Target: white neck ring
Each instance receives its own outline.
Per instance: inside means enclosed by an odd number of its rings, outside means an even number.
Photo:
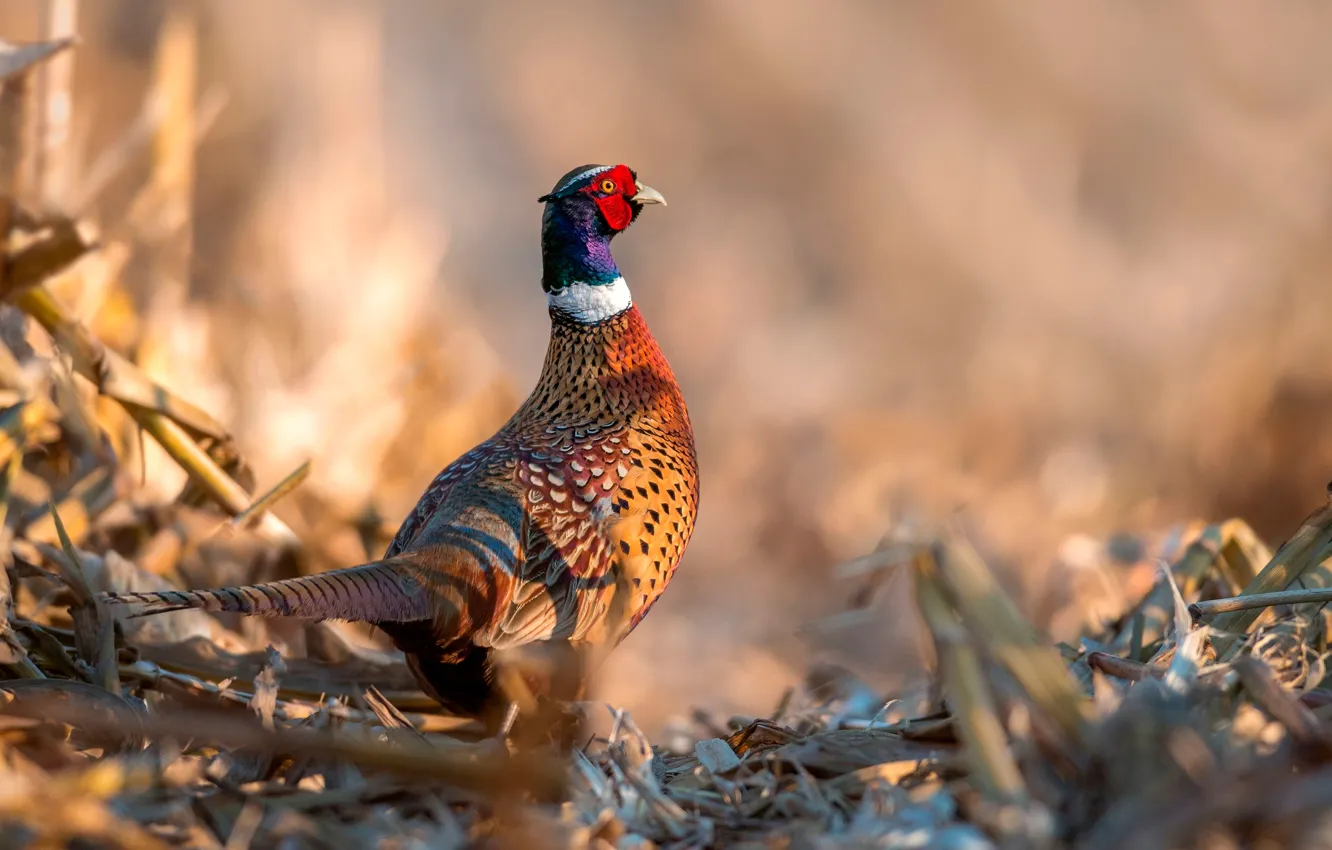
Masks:
[[[575,282],[547,294],[549,306],[582,323],[597,323],[620,313],[632,306],[631,292],[624,279],[621,275],[608,284],[591,284],[584,282]]]

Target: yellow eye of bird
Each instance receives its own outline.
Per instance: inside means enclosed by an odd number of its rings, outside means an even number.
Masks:
[[[604,193],[613,193],[616,189],[616,183],[610,179],[606,179],[600,182],[600,190]]]

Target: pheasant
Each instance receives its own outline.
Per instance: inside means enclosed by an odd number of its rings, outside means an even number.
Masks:
[[[404,654],[414,677],[426,694],[454,713],[479,719],[494,731],[512,723],[515,710],[498,682],[497,657],[508,651],[545,645],[574,650],[582,661],[569,699],[581,693],[588,673],[641,622],[668,585],[692,535],[700,499],[694,436],[680,388],[611,254],[610,242],[633,223],[646,205],[667,203],[659,192],[638,181],[636,171],[622,165],[587,165],[568,172],[542,197],[542,281],[552,327],[541,376],[528,398],[495,434],[451,463],[434,479],[400,527],[381,561],[265,584],[200,590],[105,594],[109,603],[137,606],[130,617],[190,608],[258,615],[367,622],[381,629]],[[557,685],[538,676],[527,683],[538,696],[548,696]]]

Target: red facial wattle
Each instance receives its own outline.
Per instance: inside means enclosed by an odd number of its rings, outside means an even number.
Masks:
[[[608,226],[615,231],[622,231],[632,223],[634,212],[628,199],[638,192],[632,172],[625,165],[618,165],[613,168],[598,175],[584,191],[588,192],[596,202]],[[607,190],[613,183],[613,189]]]
[[[616,194],[604,197],[598,197],[596,201],[608,226],[616,231],[621,231],[628,227],[633,217],[633,211],[623,194]]]

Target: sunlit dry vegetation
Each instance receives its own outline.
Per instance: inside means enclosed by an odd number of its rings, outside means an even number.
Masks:
[[[1321,47],[1329,12],[1286,3],[1257,12],[1228,4],[948,9],[942,5],[721,2],[526,4],[15,0],[0,10],[0,496],[6,569],[0,573],[0,833],[4,846],[468,846],[1299,847],[1332,843],[1332,687],[1327,668],[1332,509],[1320,504],[1332,469],[1332,378],[1327,193],[1332,164],[1332,54]],[[100,592],[234,584],[317,572],[377,557],[429,478],[506,418],[537,371],[547,328],[537,282],[536,197],[571,161],[633,161],[672,204],[616,251],[681,380],[697,431],[703,484],[700,527],[671,591],[601,674],[578,751],[504,747],[426,699],[382,636],[362,627],[179,612],[136,620],[111,615]]]

